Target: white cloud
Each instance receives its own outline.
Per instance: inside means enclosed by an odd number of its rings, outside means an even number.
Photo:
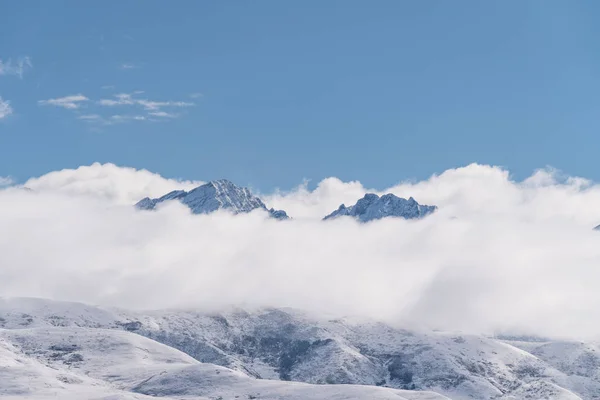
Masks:
[[[120,93],[122,94],[119,94],[115,95],[116,99],[102,99],[98,101],[98,104],[105,106],[132,105],[135,104],[134,100],[132,99],[130,94]]]
[[[120,65],[120,69],[127,70],[131,69],[135,69],[139,67],[131,63],[125,63]]]
[[[343,182],[335,178],[324,180],[312,192],[304,185],[289,193],[264,196],[268,206],[282,207],[297,219],[283,222],[270,220],[260,213],[234,216],[222,213],[194,217],[179,203],[170,204],[155,212],[135,211],[130,205],[146,195],[158,196],[176,188],[189,189],[199,183],[168,180],[144,170],[97,164],[88,167],[54,172],[26,182],[34,191],[0,190],[0,251],[3,261],[0,290],[6,296],[37,296],[129,307],[154,308],[187,305],[217,306],[233,304],[292,306],[309,310],[377,317],[405,326],[483,332],[509,330],[546,335],[595,336],[600,328],[600,292],[596,289],[600,276],[600,233],[590,229],[600,222],[600,185],[578,178],[564,178],[552,170],[541,170],[523,182],[512,181],[507,170],[478,164],[447,171],[421,182],[401,183],[389,191],[441,207],[437,213],[420,221],[384,220],[362,225],[346,218],[323,223],[318,219],[342,203],[353,204],[366,190],[359,182]]]
[[[198,92],[194,93],[191,93],[189,96],[189,97],[194,99],[203,97],[203,94]]]
[[[77,119],[83,120],[92,123],[106,125],[112,125],[125,122],[138,121],[150,121],[155,122],[161,120],[179,117],[179,114],[162,110],[163,107],[170,108],[176,108],[193,106],[194,103],[179,101],[154,101],[146,99],[134,98],[133,96],[145,93],[139,90],[132,93],[121,93],[114,95],[114,98],[97,100],[96,104],[107,107],[126,106],[134,106],[140,109],[137,114],[115,114],[108,116],[98,113],[86,114],[77,116]],[[82,94],[78,94],[65,97],[38,101],[39,105],[51,105],[73,110],[79,109],[82,105],[91,100]],[[146,116],[141,114],[146,112]]]
[[[136,101],[136,102],[147,110],[151,110],[152,111],[157,110],[162,107],[189,107],[194,105],[194,103],[179,101],[165,101],[167,102],[153,101],[145,100],[141,99]]]
[[[148,118],[142,115],[125,115],[117,114],[115,115],[110,116],[107,122],[109,124],[114,123],[118,123],[132,121],[144,121]]]
[[[0,119],[6,118],[7,117],[13,113],[13,109],[11,106],[9,101],[5,100],[4,101],[0,95]]]
[[[82,103],[89,101],[87,97],[81,94],[71,95],[64,97],[37,101],[41,105],[50,105],[60,107],[67,109],[77,109],[81,107]]]
[[[170,113],[163,111],[155,111],[147,113],[151,116],[163,118],[174,118],[178,117],[178,114]]]
[[[147,116],[138,115],[134,116],[126,115],[114,115],[104,122],[111,123],[135,120],[141,121],[143,120],[154,121],[159,121],[151,117],[162,119],[171,119],[179,117],[179,114],[162,110],[162,108],[177,108],[194,106],[194,103],[181,101],[156,101],[145,99],[134,98],[133,95],[143,94],[143,91],[136,91],[131,94],[125,93],[116,94],[113,99],[100,99],[97,103],[102,106],[110,107],[123,106],[136,106],[147,112]]]
[[[117,106],[129,105],[130,106],[137,105],[148,111],[159,111],[160,108],[165,107],[189,107],[194,106],[195,103],[179,101],[153,101],[146,99],[141,99],[133,98],[132,94],[121,93],[114,96],[116,99],[102,99],[98,101],[99,105],[112,107]],[[137,91],[133,94],[142,94],[144,91]]]
[[[12,185],[14,182],[14,180],[10,177],[9,176],[7,177],[0,176],[0,187],[3,187]]]
[[[100,115],[96,114],[84,114],[86,115],[81,115],[77,117],[78,119],[92,121],[97,121],[102,119],[102,117]]]
[[[39,192],[57,192],[77,196],[81,195],[95,197],[117,204],[132,204],[146,196],[159,196],[173,190],[184,188],[189,189],[196,187],[203,182],[198,182],[163,178],[159,175],[143,169],[138,170],[133,168],[120,167],[110,163],[103,164],[95,163],[89,166],[82,166],[76,169],[65,169],[49,173],[37,178],[31,178],[23,185]]]
[[[151,121],[147,116],[141,115],[117,114],[112,115],[108,117],[104,117],[100,115],[96,114],[88,114],[82,115],[76,118],[92,123],[107,125],[111,125],[129,122],[134,121]]]
[[[2,61],[0,58],[0,75],[14,75],[22,78],[24,73],[27,69],[32,68],[32,64],[29,57],[20,57],[15,61],[9,59],[6,61]]]

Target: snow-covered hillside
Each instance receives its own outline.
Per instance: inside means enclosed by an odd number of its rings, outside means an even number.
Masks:
[[[120,324],[114,319],[113,329],[78,327],[86,318],[75,311],[58,323],[55,314],[46,314],[53,309],[40,304],[40,316],[33,312],[28,318],[10,312],[3,317],[8,326],[21,326],[24,317],[27,325],[37,325],[37,328],[0,329],[0,397],[10,399],[43,399],[50,398],[73,399],[143,399],[160,397],[166,399],[289,399],[293,400],[310,399],[438,400],[448,399],[435,393],[405,391],[376,387],[349,385],[313,385],[302,383],[265,380],[259,380],[243,373],[212,364],[202,363],[178,350],[125,330],[115,329]],[[88,321],[93,326],[106,315],[99,309],[99,316]],[[67,307],[60,303],[58,308],[64,311]],[[74,305],[75,309],[83,310],[78,305]]]
[[[407,200],[403,198],[398,197],[393,194],[386,194],[380,197],[372,193],[367,193],[363,198],[359,199],[355,205],[347,207],[343,204],[336,210],[324,218],[324,220],[335,218],[342,216],[351,216],[362,222],[366,222],[388,217],[398,217],[406,219],[414,219],[421,218],[434,212],[438,207],[434,206],[420,205],[416,200],[411,197]]]
[[[362,386],[316,385],[255,379],[236,371],[211,364],[201,363],[174,349],[129,332],[91,328],[62,327],[9,330],[0,330],[0,394],[1,398],[28,399],[60,398],[65,399],[146,399],[159,397],[166,399],[298,399],[358,399],[365,398],[381,400],[442,400],[447,398],[433,393],[404,391],[382,388]]]
[[[271,217],[278,219],[288,219],[286,212],[281,210],[267,209],[262,200],[255,196],[246,188],[240,187],[227,180],[215,180],[207,183],[187,192],[183,190],[175,190],[159,198],[151,199],[147,197],[139,201],[136,205],[137,209],[150,210],[155,209],[157,205],[166,201],[177,200],[188,206],[194,214],[207,214],[222,209],[226,210],[235,214],[242,213],[247,213],[257,209],[261,209],[268,212]]]
[[[130,399],[143,395],[182,399],[202,398],[313,399],[490,399],[600,399],[600,358],[595,344],[578,342],[503,340],[480,336],[402,330],[378,322],[349,319],[317,319],[296,310],[282,309],[245,310],[237,309],[222,313],[205,313],[187,310],[171,310],[144,312],[98,308],[81,304],[34,299],[2,299],[0,303],[0,383],[0,394],[28,398],[35,396],[51,396],[55,393],[94,393],[95,398]]]

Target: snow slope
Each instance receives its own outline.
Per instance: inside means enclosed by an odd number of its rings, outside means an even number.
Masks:
[[[303,383],[252,379],[238,372],[221,367],[216,367],[209,364],[200,364],[153,376],[134,388],[135,391],[155,396],[205,396],[211,398],[233,399],[238,398],[279,400],[280,399],[299,400],[310,399],[319,400],[344,399],[412,400],[440,400],[448,398],[429,392],[415,392],[389,389],[370,386],[346,385],[312,385]]]
[[[29,356],[23,353],[18,344],[14,344],[8,338],[4,337],[5,330],[0,330],[0,382],[0,397],[4,399],[74,399],[111,399],[134,400],[150,399],[151,397],[143,395],[123,392],[102,381],[94,379],[73,371],[69,368],[58,368],[43,362],[34,356]],[[40,347],[48,347],[41,337],[37,342]]]

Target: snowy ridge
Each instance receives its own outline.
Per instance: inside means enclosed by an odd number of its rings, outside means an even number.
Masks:
[[[266,380],[258,380],[238,371],[207,363],[201,363],[180,351],[133,333],[117,329],[90,328],[69,326],[11,329],[0,329],[0,397],[8,399],[94,399],[115,400],[160,398],[164,399],[213,400],[253,399],[276,400],[333,399],[346,400],[357,399],[392,400],[448,400],[448,398],[431,392],[417,392],[365,386],[339,385],[312,385],[303,383]]]
[[[159,198],[151,199],[147,197],[141,200],[135,205],[138,209],[147,210],[153,210],[161,203],[168,201],[177,200],[189,207],[193,214],[207,214],[221,209],[226,210],[234,214],[247,213],[257,209],[261,209],[268,212],[271,217],[281,220],[288,219],[286,212],[281,210],[268,209],[260,198],[256,197],[246,188],[240,187],[227,180],[215,180],[200,186],[188,192],[181,190],[173,191]]]
[[[359,199],[355,205],[347,207],[343,204],[335,211],[325,217],[324,220],[336,218],[342,216],[350,216],[355,218],[362,222],[366,222],[388,217],[398,217],[406,219],[418,219],[434,212],[437,208],[436,206],[420,205],[412,196],[408,200],[398,197],[393,194],[386,194],[381,197],[372,193],[367,193],[363,198]]]
[[[243,398],[272,399],[442,399],[467,400],[549,399],[562,400],[600,399],[600,349],[595,343],[525,339],[503,340],[482,336],[401,330],[375,321],[344,319],[316,319],[299,311],[287,309],[267,309],[251,311],[235,309],[222,313],[208,313],[191,310],[163,310],[143,312],[99,308],[76,303],[57,302],[39,299],[0,299],[0,382],[41,382],[34,394],[25,383],[0,386],[0,395],[12,394],[20,398],[33,398],[50,390],[92,390],[121,394],[113,399],[145,399],[144,395],[192,399]],[[31,378],[13,379],[14,375]]]

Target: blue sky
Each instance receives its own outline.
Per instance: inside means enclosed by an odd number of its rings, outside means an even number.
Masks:
[[[600,101],[600,4],[594,1],[410,2],[381,0],[377,2],[356,1],[296,2],[267,1],[179,2],[153,1],[100,2],[60,1],[0,2],[0,176],[11,176],[20,181],[57,169],[76,167],[98,161],[149,169],[165,176],[207,180],[224,177],[265,190],[295,186],[305,178],[317,181],[328,176],[361,181],[365,186],[382,188],[406,179],[421,179],[445,170],[475,162],[505,166],[518,180],[549,164],[570,174],[600,180],[598,120]]]

